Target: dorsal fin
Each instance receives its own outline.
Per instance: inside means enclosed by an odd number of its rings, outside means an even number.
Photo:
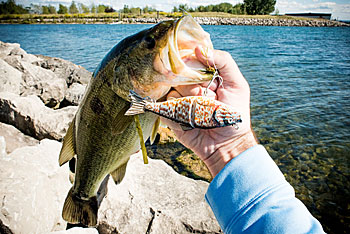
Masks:
[[[74,131],[73,131],[75,123],[75,117],[74,117],[71,123],[63,140],[63,144],[60,152],[59,159],[59,165],[61,166],[73,158],[76,153],[75,151],[74,136]]]

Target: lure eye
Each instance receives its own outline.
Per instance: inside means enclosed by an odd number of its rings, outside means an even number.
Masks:
[[[153,49],[155,47],[156,43],[155,39],[149,36],[148,35],[145,39],[147,46],[148,49]]]
[[[233,124],[234,120],[233,122],[233,118],[228,118],[227,120],[228,124]]]

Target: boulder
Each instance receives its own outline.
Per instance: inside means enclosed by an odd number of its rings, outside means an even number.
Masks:
[[[49,233],[51,234],[99,234],[97,230],[94,228],[87,228],[75,227],[73,228],[72,228],[68,230],[64,230],[52,232]]]
[[[65,175],[69,170],[67,165],[59,168],[57,158],[61,145],[58,141],[46,140],[41,141],[38,146],[29,146],[17,149],[7,156],[0,158],[0,187],[1,207],[0,218],[4,226],[8,227],[14,234],[27,233],[44,233],[52,231],[61,230],[65,228],[65,223],[61,217],[60,214],[65,197],[65,193],[71,186]]]
[[[73,106],[79,105],[79,104],[81,101],[85,92],[86,86],[88,85],[84,85],[77,83],[73,83],[67,90],[65,95],[65,99],[69,104],[70,105],[75,105]]]
[[[98,230],[100,234],[112,233],[220,233],[220,228],[204,198],[208,183],[187,178],[176,173],[163,161],[150,159],[147,165],[143,164],[141,152],[131,156],[125,177],[121,184],[116,185],[110,180],[108,186],[108,195],[103,201],[99,210]],[[92,229],[75,229],[64,231],[66,224],[61,217],[62,208],[66,196],[71,186],[68,179],[69,175],[68,164],[58,167],[58,157],[62,143],[44,138],[37,146],[28,146],[16,149],[9,155],[0,157],[0,190],[1,206],[0,218],[4,228],[8,228],[14,233],[49,233],[55,231],[59,233],[77,233],[72,230],[80,231],[79,233],[97,233]],[[0,148],[4,146],[0,136]]]
[[[37,65],[45,69],[51,70],[53,72],[60,78],[65,79],[69,87],[72,83],[88,84],[89,81],[92,75],[92,73],[88,71],[84,68],[73,63],[59,58],[49,57],[41,55],[38,55],[39,58],[43,60],[39,61],[34,64]]]
[[[0,92],[8,91],[16,94],[20,94],[21,93],[21,89],[23,85],[22,78],[22,73],[8,64],[7,62],[0,58]]]
[[[3,58],[9,55],[13,49],[20,48],[20,44],[16,43],[7,43],[0,41],[0,58]]]
[[[2,136],[4,141],[6,141],[6,153],[8,154],[14,151],[15,149],[27,146],[38,145],[39,141],[31,137],[25,135],[17,129],[14,127],[10,125],[2,123],[0,123],[0,136]]]
[[[2,92],[0,95],[0,122],[6,123],[14,126],[25,134],[40,140],[46,138],[60,140],[62,140],[65,134],[69,124],[72,120],[78,107],[74,106],[67,107],[57,110],[53,110],[45,106],[38,97],[33,95],[25,97],[19,96],[18,95],[6,92]]]
[[[99,212],[99,224],[98,229],[100,233],[143,233],[220,233],[220,228],[211,210],[205,201],[204,196],[208,186],[207,182],[190,179],[177,173],[167,165],[164,161],[150,159],[146,166],[143,162],[141,152],[132,156],[128,164],[126,175],[122,183],[117,186],[110,179],[108,189],[108,195],[102,203]]]

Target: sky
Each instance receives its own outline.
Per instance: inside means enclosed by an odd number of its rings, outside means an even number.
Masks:
[[[350,20],[350,0],[277,0],[276,7],[280,14],[289,13],[303,13],[307,12],[324,13],[332,13],[332,18],[340,20]],[[121,9],[124,5],[128,5],[130,7],[143,7],[147,5],[154,7],[158,10],[169,12],[176,6],[180,4],[186,4],[191,7],[195,7],[202,5],[217,4],[223,2],[228,2],[234,5],[243,2],[243,0],[176,0],[172,1],[168,0],[130,0],[126,1],[108,0],[103,1],[101,0],[75,0],[76,3],[82,3],[89,6],[94,3],[96,5],[101,4],[111,6],[115,9]],[[59,4],[70,5],[72,0],[35,0],[31,1],[27,0],[17,0],[16,3],[24,6],[28,6],[32,3],[35,4],[48,5],[50,4],[58,7]]]

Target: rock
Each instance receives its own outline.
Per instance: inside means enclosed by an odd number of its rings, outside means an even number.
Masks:
[[[113,181],[109,181],[108,194],[101,206],[99,213],[99,225],[98,229],[100,233],[110,233],[115,230],[117,233],[220,233],[220,228],[211,210],[204,200],[204,195],[209,184],[203,181],[197,181],[180,175],[173,170],[163,161],[150,159],[149,164],[145,165],[142,159],[141,153],[132,156],[128,164],[126,175],[124,179],[120,185],[115,186]]]
[[[13,49],[20,48],[20,44],[16,43],[7,43],[0,41],[0,58],[3,58],[9,55]]]
[[[88,71],[84,68],[80,66],[76,65],[71,62],[58,58],[49,57],[41,55],[37,56],[42,59],[42,60],[36,63],[35,64],[42,67],[42,68],[50,70],[56,74],[59,78],[65,79],[69,87],[72,83],[88,84],[89,81],[92,75],[92,73]]]
[[[2,123],[0,123],[0,136],[2,136],[6,142],[6,153],[10,153],[14,151],[15,149],[20,148],[26,146],[31,146],[36,145],[40,142],[39,141],[31,137],[25,135],[13,126]]]
[[[38,97],[33,95],[25,97],[22,97],[11,93],[3,92],[0,95],[0,122],[12,125],[27,135],[28,135],[40,140],[46,138],[60,140],[62,140],[68,127],[68,126],[75,114],[77,107],[67,107],[57,110],[53,110],[45,106]]]
[[[86,86],[78,83],[73,83],[67,90],[65,96],[66,101],[71,105],[78,105],[81,101],[85,92]]]
[[[206,182],[193,180],[180,175],[175,172],[163,161],[150,159],[147,165],[143,164],[142,155],[139,153],[132,156],[129,162],[125,178],[120,185],[116,185],[110,180],[108,186],[108,194],[102,203],[99,212],[99,220],[98,229],[100,234],[111,233],[220,233],[220,228],[211,210],[204,200],[204,194],[208,186]],[[68,163],[59,168],[57,161],[61,146],[59,142],[46,139],[35,146],[28,146],[14,150],[8,157],[0,157],[0,190],[1,206],[0,218],[4,227],[8,228],[14,233],[48,233],[65,229],[66,224],[61,218],[61,212],[65,198],[71,186],[68,179],[69,175]],[[77,233],[72,230],[86,233],[96,233],[95,230],[78,228],[57,233]]]
[[[66,95],[67,87],[71,88],[67,93],[66,101],[67,101],[69,105],[77,105],[81,99],[81,93],[84,88],[77,84],[82,84],[86,85],[89,81],[92,73],[83,68],[63,59],[47,57],[41,55],[37,56],[27,53],[17,44],[5,43],[0,41],[0,92],[5,91],[12,92],[24,96],[35,95],[39,96],[46,105],[53,108],[58,108]]]
[[[20,72],[16,69],[11,66],[6,62],[2,59],[0,59],[0,92],[6,91],[11,92],[16,94],[20,94],[21,93],[22,81],[22,73]]]
[[[50,232],[50,234],[99,234],[97,230],[98,229],[92,228],[85,228],[76,227],[72,228],[68,230],[64,230],[60,231]]]
[[[7,227],[14,233],[44,233],[65,229],[65,224],[60,215],[66,192],[71,186],[66,176],[69,169],[67,165],[59,168],[57,159],[61,146],[59,142],[45,139],[36,146],[30,146],[17,149],[6,158],[0,158],[0,186],[1,208],[0,217],[3,225]]]
[[[7,156],[6,147],[6,141],[4,136],[0,136],[0,158],[5,158]]]
[[[35,94],[40,97],[45,104],[51,107],[57,106],[64,98],[67,87],[65,80],[57,77],[52,71],[36,66],[26,62],[20,62],[24,73],[23,78],[26,85],[24,93],[22,95],[26,96]]]

